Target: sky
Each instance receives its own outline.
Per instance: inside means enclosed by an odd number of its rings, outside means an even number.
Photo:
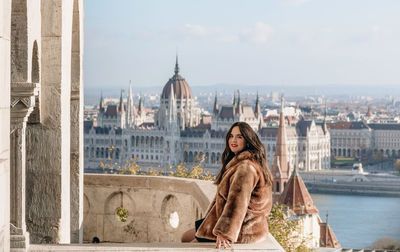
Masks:
[[[181,74],[191,86],[203,86],[221,84],[229,84],[265,87],[269,86],[336,85],[353,85],[364,87],[376,85],[384,87],[400,85],[400,1],[396,0],[250,0],[246,1],[230,0],[139,0],[85,0],[84,82],[86,88],[128,87],[130,79],[133,87],[163,87],[173,74],[176,54],[178,54]]]

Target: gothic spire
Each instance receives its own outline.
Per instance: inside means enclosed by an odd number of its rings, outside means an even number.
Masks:
[[[281,110],[279,120],[279,126],[277,136],[276,148],[272,168],[273,176],[276,178],[283,179],[285,180],[289,178],[290,174],[290,168],[288,162],[289,161],[288,156],[286,137],[285,119],[284,110],[284,99],[282,95],[281,100]]]
[[[326,121],[327,113],[327,104],[325,99],[325,109],[324,113],[323,128],[324,134],[326,134],[328,130]]]
[[[104,102],[103,93],[101,90],[101,94],[99,108],[100,111],[104,111]]]
[[[123,96],[123,89],[121,89],[121,93],[120,97],[119,108],[120,112],[124,112]]]
[[[238,94],[237,102],[236,107],[237,105],[236,112],[238,114],[242,114],[242,105],[240,99],[240,90],[237,90]]]
[[[215,98],[213,111],[214,115],[217,115],[219,110],[218,106],[217,97],[217,90],[215,93]]]
[[[178,59],[178,55],[176,55],[176,59],[175,70],[174,69],[175,75],[178,75],[179,71]]]
[[[139,113],[143,111],[144,109],[143,101],[142,96],[143,95],[140,95],[138,109]]]
[[[255,107],[255,112],[256,116],[259,116],[261,114],[261,110],[259,102],[259,98],[258,91],[257,92]]]

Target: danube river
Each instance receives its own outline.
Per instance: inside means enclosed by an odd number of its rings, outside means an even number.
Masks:
[[[400,198],[350,195],[319,194],[315,193],[311,193],[312,198],[319,211],[320,216],[324,222],[327,211],[329,213],[328,222],[343,248],[364,248],[369,246],[375,241],[380,238],[386,237],[390,237],[400,242]]]

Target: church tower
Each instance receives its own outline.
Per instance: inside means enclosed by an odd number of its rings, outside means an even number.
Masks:
[[[285,121],[284,110],[284,98],[282,95],[281,100],[281,109],[279,121],[279,125],[275,153],[272,168],[272,174],[274,179],[273,188],[272,187],[273,193],[273,197],[274,203],[278,201],[280,196],[284,190],[287,183],[289,179],[290,173],[290,168],[288,155],[286,133]]]

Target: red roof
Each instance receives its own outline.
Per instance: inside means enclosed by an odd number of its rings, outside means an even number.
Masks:
[[[297,215],[308,214],[318,213],[318,211],[300,175],[298,175],[296,169],[295,169],[292,174],[280,198],[280,203],[289,206]]]
[[[335,235],[333,231],[327,223],[320,223],[320,247],[335,248],[341,248],[341,245]]]

